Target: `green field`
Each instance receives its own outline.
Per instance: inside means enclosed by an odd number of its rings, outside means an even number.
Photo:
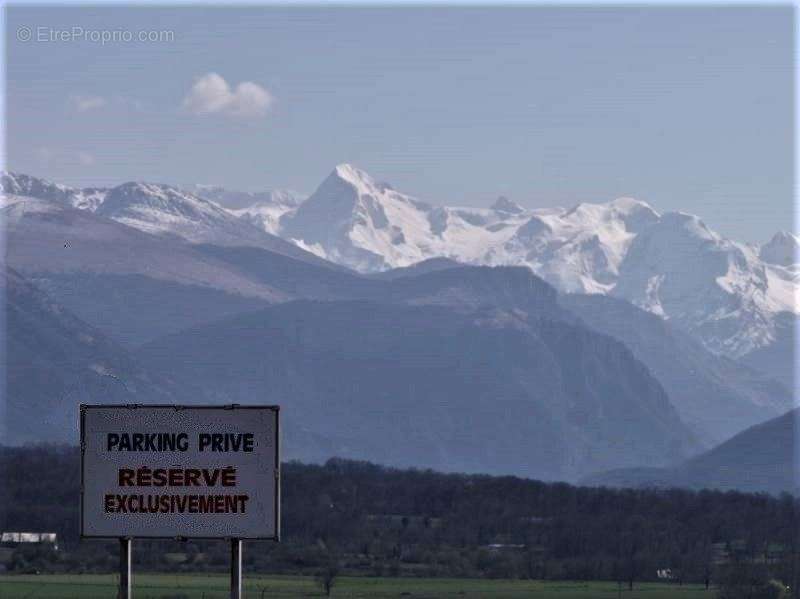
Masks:
[[[474,597],[566,599],[614,598],[620,596],[626,599],[713,599],[717,593],[695,586],[684,586],[657,584],[637,584],[633,591],[623,589],[621,593],[615,583],[549,582],[459,579],[366,578],[344,577],[336,581],[333,597],[385,598],[392,597],[425,598],[452,597]],[[4,599],[72,599],[115,598],[115,577],[110,575],[0,575],[0,596]],[[226,590],[227,578],[220,576],[149,574],[141,574],[134,577],[135,599],[222,599],[228,596]],[[323,596],[313,579],[305,577],[276,576],[264,577],[247,577],[245,598],[252,599],[315,597]]]

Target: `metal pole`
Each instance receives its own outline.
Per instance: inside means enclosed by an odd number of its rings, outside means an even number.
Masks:
[[[120,549],[119,564],[119,586],[118,599],[132,599],[132,538],[119,538]]]
[[[243,599],[242,588],[242,543],[241,539],[231,539],[231,586],[230,599]]]

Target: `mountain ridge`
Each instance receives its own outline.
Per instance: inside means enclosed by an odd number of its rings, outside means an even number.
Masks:
[[[699,448],[696,438],[683,425],[658,382],[621,342],[576,324],[542,318],[524,319],[510,311],[488,308],[458,312],[439,305],[397,305],[365,300],[318,302],[301,299],[163,337],[142,347],[136,355],[205,401],[247,403],[257,388],[263,401],[281,400],[285,408],[287,435],[336,437],[336,454],[357,457],[376,456],[390,464],[410,464],[474,472],[486,470],[550,478],[572,478],[607,463],[668,463]]]
[[[756,425],[741,432],[712,449],[671,468],[645,468],[621,469],[592,475],[582,479],[581,483],[594,486],[631,487],[676,487],[698,489],[708,488],[777,494],[787,493],[800,494],[800,480],[797,475],[800,458],[798,454],[797,432],[800,421],[800,410],[794,409],[767,422]]]
[[[680,212],[659,213],[641,199],[621,198],[602,204],[583,203],[573,207],[527,210],[507,198],[499,199],[489,208],[461,208],[435,205],[401,193],[348,163],[337,166],[308,199],[262,194],[256,205],[232,210],[169,186],[130,183],[107,190],[79,190],[37,181],[24,175],[4,175],[3,186],[12,192],[38,194],[113,218],[145,231],[178,236],[196,243],[262,247],[303,260],[334,263],[367,274],[441,258],[469,264],[526,266],[563,292],[594,293],[619,297],[675,323],[696,337],[713,352],[739,358],[780,341],[785,314],[797,315],[798,270],[795,266],[797,237],[789,233],[778,234],[761,248],[729,240],[710,229],[696,216]],[[137,190],[132,206],[116,201],[125,190]]]
[[[3,389],[0,403],[6,412],[0,424],[0,443],[21,444],[28,442],[77,442],[78,403],[129,403],[146,402],[180,403],[187,398],[163,377],[147,369],[129,352],[106,337],[104,333],[77,318],[13,269],[5,267],[0,274],[0,295],[4,297]]]
[[[796,239],[785,235],[764,245],[763,250],[725,238],[710,229],[698,217],[682,212],[659,213],[645,202],[631,198],[619,198],[603,204],[580,204],[569,209],[557,208],[526,210],[506,199],[487,209],[436,206],[410,197],[374,180],[367,173],[350,165],[338,165],[305,203],[283,218],[281,234],[319,255],[365,273],[406,266],[432,258],[444,258],[470,264],[525,265],[562,291],[615,295],[672,321],[698,337],[710,350],[736,358],[774,342],[778,334],[776,320],[781,313],[798,313],[795,298],[798,283],[793,267],[782,263]],[[782,255],[764,262],[760,256],[769,257],[777,252]]]

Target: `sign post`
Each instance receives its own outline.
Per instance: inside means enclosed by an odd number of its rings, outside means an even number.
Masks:
[[[242,540],[280,540],[280,502],[279,406],[191,406],[134,404],[130,405],[81,405],[81,538],[120,539],[119,599],[132,599],[132,538],[195,539],[225,539],[231,542],[231,599],[242,599]]]
[[[242,541],[239,539],[231,539],[231,593],[230,595],[231,599],[242,599]]]
[[[118,599],[132,599],[132,540],[129,538],[120,538],[119,543],[120,547],[119,566],[119,586]]]

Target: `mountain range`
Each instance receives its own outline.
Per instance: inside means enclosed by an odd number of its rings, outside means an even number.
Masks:
[[[258,193],[235,192],[208,186],[194,186],[188,191],[165,185],[128,183],[109,189],[74,189],[22,175],[4,174],[1,185],[6,194],[50,199],[103,216],[146,232],[176,236],[194,243],[260,247],[308,261],[315,256],[366,274],[406,266],[434,258],[448,258],[464,264],[524,265],[563,292],[600,294],[618,297],[671,321],[691,334],[713,352],[737,358],[781,342],[787,328],[793,332],[797,313],[795,298],[798,284],[798,237],[782,231],[761,247],[729,240],[710,229],[698,217],[678,212],[659,213],[644,202],[624,197],[604,204],[581,204],[571,208],[527,210],[506,198],[499,198],[489,209],[453,208],[424,202],[397,191],[351,165],[339,165],[307,199],[299,193],[278,191]],[[229,209],[217,202],[237,207]]]
[[[682,213],[660,214],[644,202],[624,197],[604,204],[581,204],[569,209],[528,210],[502,197],[490,209],[455,208],[432,205],[400,193],[348,164],[337,167],[306,201],[281,219],[280,235],[329,260],[365,272],[409,265],[429,258],[444,257],[470,264],[524,265],[562,291],[614,295],[672,321],[698,337],[713,352],[738,357],[773,343],[778,335],[776,320],[782,314],[795,314],[797,238],[789,233],[779,234],[761,248],[729,240],[709,229],[698,217]]]
[[[800,481],[798,473],[800,447],[797,443],[797,431],[800,424],[800,412],[794,410],[768,422],[749,428],[709,451],[669,468],[642,468],[622,469],[590,475],[581,482],[591,486],[684,488],[699,489],[712,488],[730,491],[735,490],[776,494],[789,493],[800,494]]]
[[[74,441],[76,405],[82,402],[125,403],[228,403],[277,402],[284,405],[287,457],[319,461],[335,455],[451,470],[508,472],[549,479],[571,480],[594,471],[638,465],[668,465],[695,453],[702,444],[681,420],[659,382],[620,342],[582,326],[560,308],[555,290],[523,269],[461,267],[383,282],[366,281],[372,300],[290,301],[161,336],[133,350],[126,349],[56,303],[13,270],[8,271],[6,326],[7,336],[6,443]],[[449,301],[453,289],[462,289],[458,303]]]
[[[77,189],[44,181],[27,175],[4,173],[0,178],[0,184],[7,203],[17,197],[29,197],[49,201],[59,206],[77,208],[147,233],[169,237],[174,237],[194,243],[211,243],[221,245],[245,245],[265,248],[291,257],[322,262],[295,245],[265,231],[214,202],[194,195],[172,186],[161,184],[130,182],[106,189],[100,188]]]
[[[464,314],[439,305],[413,306],[361,301],[309,302],[291,302],[174,334],[143,346],[138,353],[155,371],[207,402],[240,403],[254,399],[285,404],[286,447],[296,447],[303,459],[318,461],[331,455],[374,459],[390,465],[428,467],[451,471],[499,472],[567,481],[611,463],[668,463],[697,451],[699,444],[679,418],[658,382],[621,343],[579,326],[543,319],[525,319],[494,308]]]
[[[82,373],[79,386],[66,372],[95,372],[86,364],[105,363],[103,373],[141,383],[117,390],[112,400],[224,401],[249,402],[266,397],[285,405],[292,457],[317,460],[336,455],[454,470],[504,472],[569,481],[613,468],[672,467],[751,426],[778,416],[793,407],[796,236],[780,233],[761,248],[724,239],[690,214],[659,213],[643,202],[627,199],[569,209],[528,210],[503,197],[487,209],[438,207],[404,195],[350,165],[340,165],[311,196],[281,192],[245,193],[204,186],[185,187],[133,182],[110,188],[73,188],[10,172],[0,178],[9,271],[17,297],[31,297],[30,306],[50,305],[44,328],[65,331],[55,342],[34,325],[37,317],[9,311],[9,353],[20,343],[26,360],[6,362],[17,378],[7,397],[13,442],[71,437],[70,407],[58,404],[67,387],[97,395]],[[23,366],[34,348],[27,339],[48,344],[38,362],[62,372],[50,388],[39,384],[46,378]],[[28,404],[62,414],[49,425],[30,418]],[[81,339],[103,339],[100,349],[114,359],[88,355]],[[50,345],[72,348],[77,362],[57,358]]]

